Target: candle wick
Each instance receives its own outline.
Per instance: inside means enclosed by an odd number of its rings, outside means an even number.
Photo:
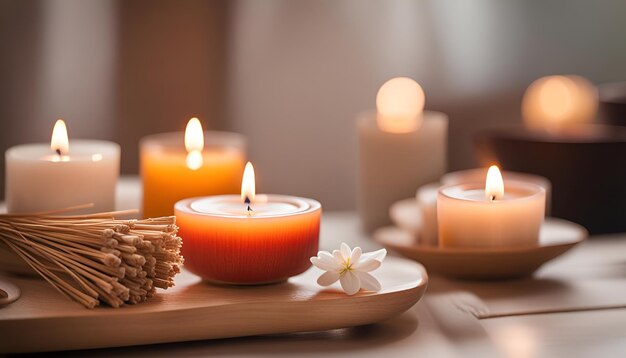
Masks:
[[[247,203],[247,209],[249,215],[253,210],[251,208],[250,203],[251,205],[251,200],[246,195],[244,202],[246,205]]]
[[[60,148],[56,148],[58,149],[55,149],[55,151],[59,157],[60,156],[62,155]]]
[[[495,201],[496,197],[495,199],[495,195],[491,195],[490,198],[491,201]]]

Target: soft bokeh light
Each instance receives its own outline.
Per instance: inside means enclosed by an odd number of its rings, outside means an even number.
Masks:
[[[420,126],[425,103],[425,95],[423,90],[417,82],[410,78],[406,77],[397,77],[389,80],[382,85],[379,90],[376,97],[377,117],[377,122],[380,129],[388,132],[399,133],[404,133],[414,131]]]
[[[516,324],[514,325],[507,325],[502,327],[498,330],[494,330],[494,341],[506,356],[512,358],[530,358],[538,356],[538,339],[534,329],[523,324]]]
[[[241,195],[242,200],[246,201],[246,199],[251,202],[255,202],[255,175],[253,165],[249,162],[247,162],[244,172],[242,180]]]
[[[589,122],[595,118],[598,105],[598,98],[596,89],[588,80],[579,76],[549,76],[540,78],[532,83],[525,92],[522,103],[522,113],[525,123],[529,128],[551,130],[570,124]]]
[[[98,162],[102,160],[103,158],[102,154],[93,154],[91,158],[93,162]]]
[[[58,119],[55,124],[53,130],[51,140],[51,149],[56,152],[60,155],[65,155],[69,153],[69,142],[66,124],[62,119]]]
[[[488,200],[497,200],[501,199],[504,195],[504,188],[503,179],[500,171],[498,167],[494,165],[489,167],[486,178],[485,193]]]
[[[203,163],[203,159],[202,152],[198,150],[193,150],[189,152],[188,153],[186,157],[186,165],[189,169],[193,170],[197,170],[202,167]]]

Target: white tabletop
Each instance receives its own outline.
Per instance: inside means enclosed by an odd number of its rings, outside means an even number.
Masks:
[[[489,357],[493,356],[516,357],[553,357],[626,356],[626,279],[626,234],[609,237],[594,238],[582,244],[571,252],[545,265],[533,278],[496,283],[460,282],[431,276],[429,291],[417,305],[398,317],[375,325],[322,332],[303,333],[130,347],[88,351],[89,355],[109,356],[113,354],[165,356],[220,356],[237,357],[260,356],[321,356],[329,357],[350,356],[372,357],[413,356],[448,357],[463,356]],[[352,212],[330,212],[323,215],[321,238],[321,249],[334,249],[343,241],[370,250],[380,247],[360,232],[356,215]],[[535,302],[551,301],[552,306],[558,308],[560,303],[568,299],[571,312],[514,315],[495,318],[478,319],[460,308],[456,297],[468,295],[482,304],[505,313],[511,307],[533,306]],[[136,178],[122,179],[118,200],[121,208],[129,208],[139,202],[140,190]],[[608,301],[594,298],[612,294],[619,297]],[[84,355],[86,351],[66,353]]]

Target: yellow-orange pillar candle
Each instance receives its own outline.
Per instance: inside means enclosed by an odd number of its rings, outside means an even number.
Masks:
[[[203,131],[200,122],[196,117],[189,121],[185,132],[163,133],[144,137],[140,143],[140,167],[143,185],[143,217],[153,217],[173,215],[175,203],[181,199],[198,196],[239,193],[238,181],[241,177],[246,162],[245,145],[245,137],[236,133],[211,131]]]

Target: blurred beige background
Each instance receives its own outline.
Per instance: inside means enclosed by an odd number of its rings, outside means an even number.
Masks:
[[[110,139],[122,144],[124,173],[137,173],[137,142],[144,134],[183,129],[189,116],[199,116],[207,128],[240,131],[249,137],[249,155],[256,165],[259,191],[311,196],[322,201],[326,209],[355,208],[357,156],[354,122],[356,113],[373,107],[376,90],[387,78],[400,75],[413,77],[423,85],[427,98],[426,108],[450,114],[449,169],[459,169],[474,166],[470,139],[473,132],[498,123],[519,121],[519,105],[524,88],[535,78],[550,74],[581,74],[596,83],[626,79],[625,1],[550,0],[541,2],[484,0],[380,1],[369,0],[311,1],[266,0],[204,1],[162,1],[0,0],[0,151],[23,142],[48,141],[55,118],[66,118],[71,136]]]

